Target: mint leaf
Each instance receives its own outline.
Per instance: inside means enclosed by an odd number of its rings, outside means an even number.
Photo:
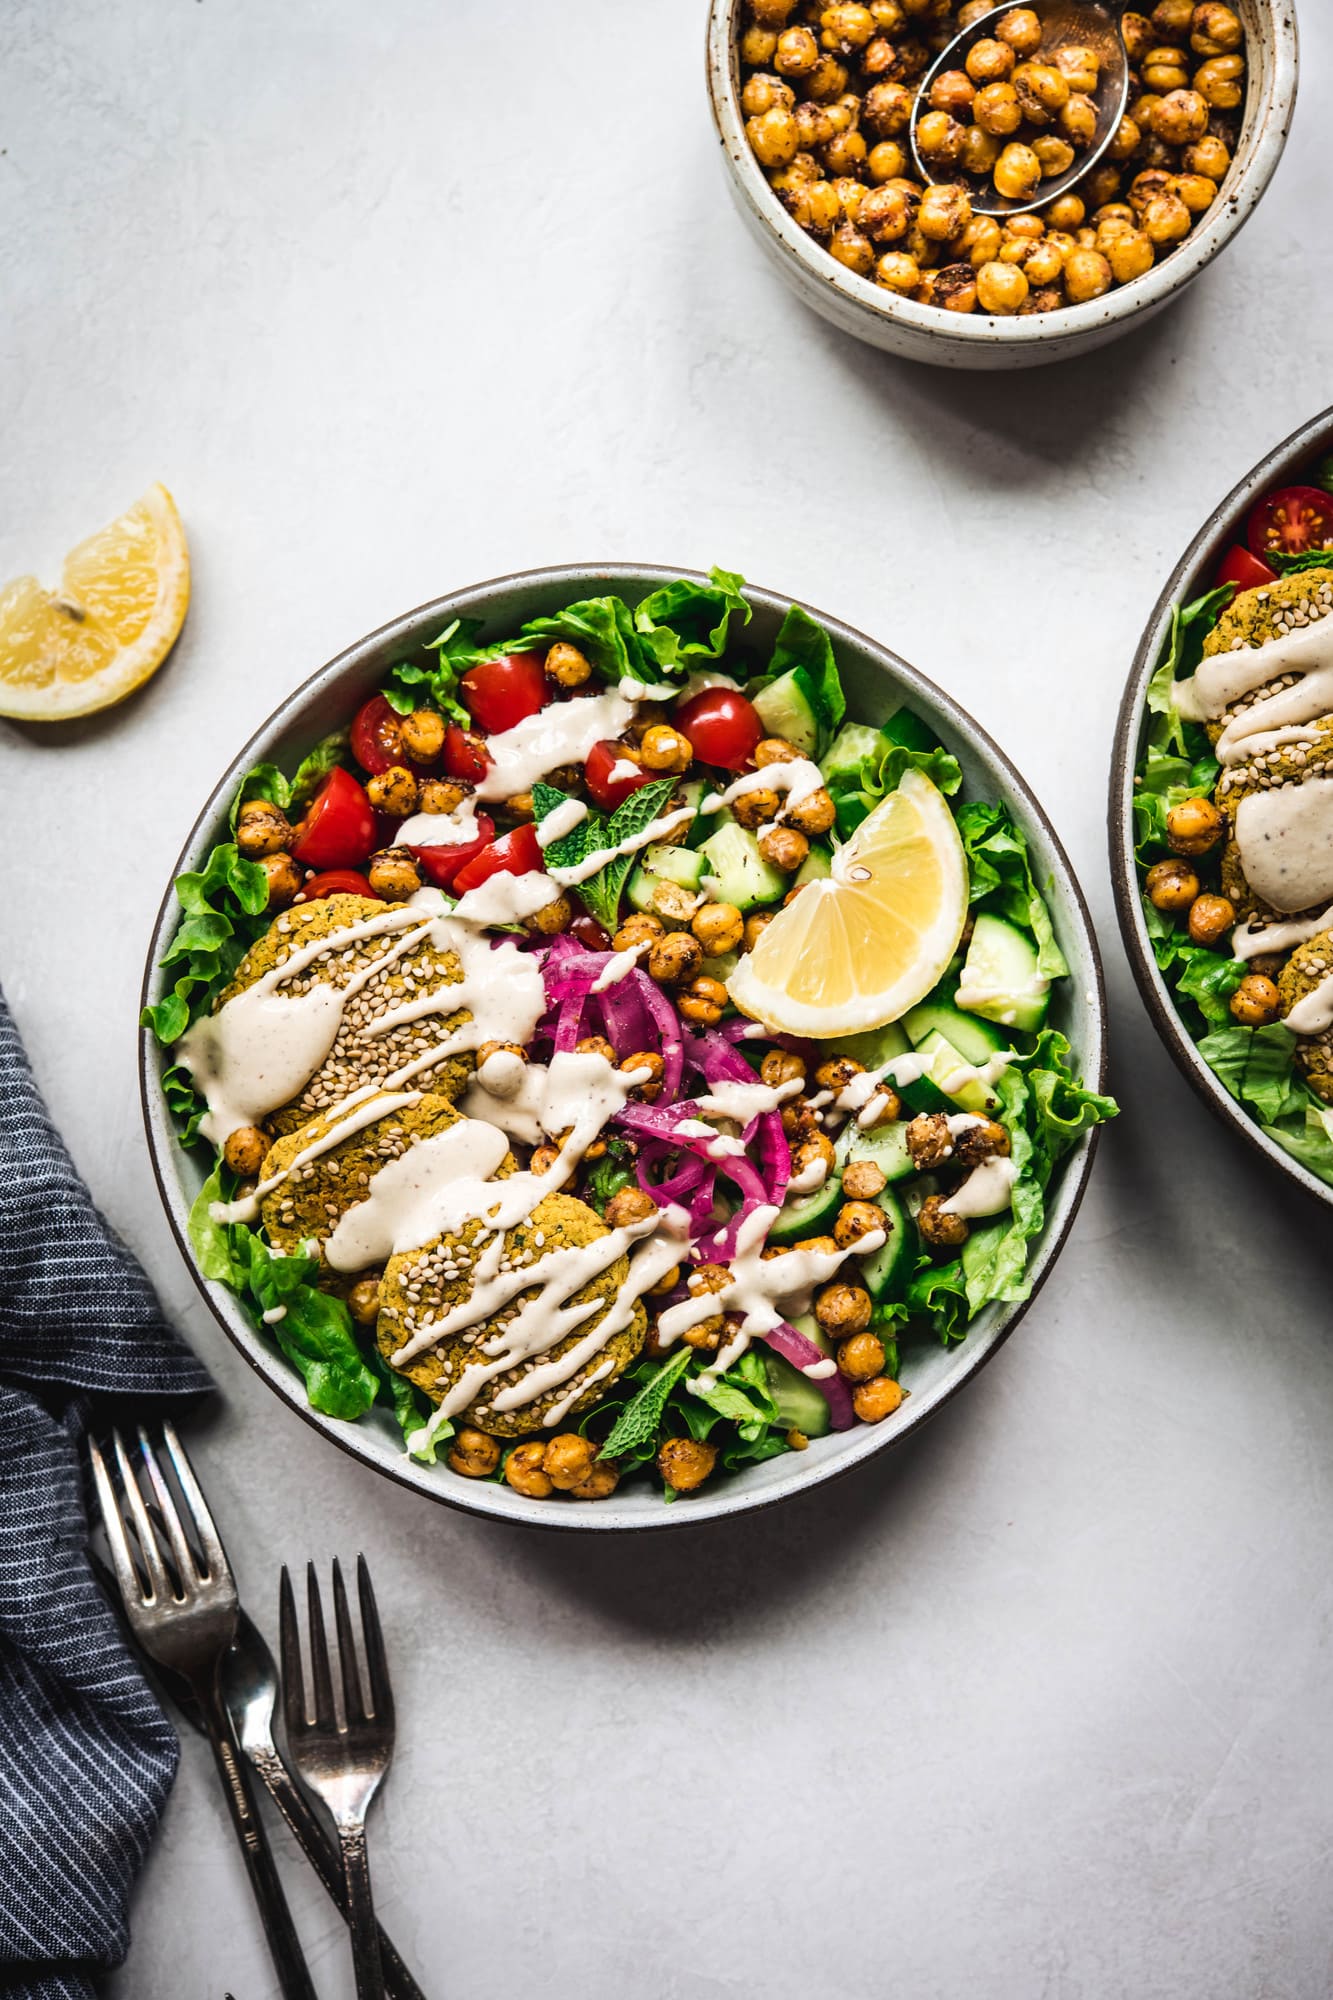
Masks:
[[[638,789],[617,807],[596,842],[584,848],[585,855],[598,847],[612,848],[640,833],[658,817],[675,788],[676,779],[668,777]],[[609,933],[617,929],[620,898],[636,861],[636,853],[616,856],[579,888],[579,894],[587,907]]]
[[[608,845],[607,823],[596,813],[590,812],[567,834],[552,842],[544,850],[545,862],[556,867],[574,867],[588,855]],[[539,779],[532,787],[534,816],[538,826],[554,811],[568,802],[571,796]]]
[[[653,1441],[672,1389],[684,1374],[694,1354],[694,1348],[682,1344],[681,1349],[666,1361],[622,1411],[601,1449],[599,1456],[603,1458],[617,1457]]]

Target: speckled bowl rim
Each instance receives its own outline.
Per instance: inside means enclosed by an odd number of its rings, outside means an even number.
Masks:
[[[1272,61],[1266,89],[1260,94],[1251,86],[1241,138],[1219,200],[1179,248],[1144,276],[1095,300],[1047,315],[1007,316],[948,314],[896,295],[846,270],[794,222],[770,188],[746,138],[736,84],[735,21],[743,0],[711,0],[707,33],[706,70],[713,123],[736,191],[787,259],[811,279],[841,296],[855,313],[874,315],[959,350],[1001,344],[1017,349],[1082,344],[1088,334],[1148,312],[1188,285],[1236,235],[1264,196],[1281,157],[1294,113],[1299,66],[1295,0],[1253,0],[1272,22]]]
[[[1333,449],[1333,407],[1299,428],[1261,459],[1212,512],[1169,576],[1142,638],[1126,683],[1115,732],[1108,802],[1108,845],[1118,922],[1136,982],[1159,1035],[1182,1073],[1208,1105],[1256,1152],[1324,1204],[1333,1204],[1333,1189],[1266,1136],[1210,1069],[1182,1022],[1170,990],[1156,964],[1146,926],[1135,867],[1132,810],[1135,775],[1146,718],[1145,693],[1169,630],[1172,605],[1196,598],[1254,500],[1273,486],[1289,483],[1291,473],[1324,450]]]
[[[1003,1310],[954,1350],[959,1358],[946,1378],[911,1396],[893,1423],[840,1435],[855,1440],[828,1457],[816,1446],[764,1467],[785,1466],[757,1491],[742,1473],[683,1502],[629,1515],[617,1498],[580,1508],[529,1499],[495,1482],[467,1480],[403,1457],[380,1458],[358,1424],[340,1423],[308,1407],[297,1371],[259,1338],[230,1291],[200,1274],[186,1229],[191,1197],[181,1177],[184,1161],[160,1082],[166,1054],[148,1029],[140,1028],[141,1105],[154,1175],[178,1247],[214,1319],[249,1364],[298,1416],[349,1455],[415,1492],[463,1511],[558,1531],[661,1531],[749,1512],[821,1485],[910,1436],[982,1369],[1020,1321],[1057,1259],[1084,1196],[1099,1133],[1094,1127],[1061,1162],[1046,1226],[1032,1258],[1030,1299]],[[693,572],[682,567],[621,562],[543,567],[497,577],[419,606],[365,636],[316,672],[280,704],[227,766],[193,825],[170,878],[198,866],[223,829],[234,788],[249,767],[264,757],[294,712],[358,679],[368,689],[380,658],[463,615],[487,615],[490,602],[501,595],[555,589],[574,597],[590,588],[641,591]],[[995,786],[1044,844],[1052,911],[1081,949],[1088,1046],[1078,1051],[1083,1075],[1096,1090],[1105,1089],[1107,1012],[1103,974],[1092,919],[1062,843],[1020,773],[991,737],[952,698],[885,646],[806,603],[840,649],[861,658],[942,719],[945,733],[994,774]],[[149,942],[140,1001],[150,1005],[166,986],[158,964],[175,932],[180,914],[169,882]],[[779,615],[799,599],[746,582],[746,595],[755,607]]]

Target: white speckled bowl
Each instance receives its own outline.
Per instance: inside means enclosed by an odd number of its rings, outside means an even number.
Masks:
[[[1161,310],[1230,242],[1261,200],[1282,154],[1295,105],[1298,61],[1294,0],[1232,0],[1246,29],[1250,82],[1241,137],[1220,197],[1176,251],[1141,278],[1092,302],[1045,314],[1010,317],[950,313],[899,297],[845,269],[789,217],[750,150],[739,103],[736,25],[744,0],[711,0],[706,67],[713,114],[735,200],[744,221],[789,284],[807,304],[844,331],[899,356],[943,366],[967,369],[1027,368],[1079,354],[1104,345]]]
[[[649,1483],[630,1483],[609,1501],[587,1505],[527,1499],[503,1484],[472,1480],[408,1459],[394,1421],[376,1409],[354,1425],[328,1418],[309,1409],[300,1377],[248,1320],[232,1292],[200,1275],[188,1241],[187,1215],[207,1169],[203,1153],[181,1150],[160,1084],[166,1054],[147,1030],[141,1033],[141,1087],[148,1142],[156,1178],[179,1246],[220,1326],[256,1371],[300,1416],[349,1453],[425,1496],[481,1514],[547,1527],[600,1531],[678,1527],[764,1506],[837,1475],[905,1438],[978,1372],[1021,1318],[1024,1307],[989,1307],[954,1350],[927,1343],[907,1349],[902,1378],[910,1393],[897,1415],[878,1427],[860,1426],[703,1488],[697,1496],[667,1506]],[[533,570],[473,587],[413,610],[353,645],[294,692],[230,762],[191,830],[174,873],[196,868],[226,830],[228,805],[242,776],[255,763],[266,759],[291,770],[315,741],[346,722],[391,666],[460,616],[480,616],[495,636],[580,597],[610,590],[634,600],[683,572],[666,568],[613,564]],[[1104,1087],[1105,1001],[1096,943],[1082,895],[1051,825],[1014,767],[981,728],[944,693],[884,647],[808,606],[831,634],[853,716],[872,723],[905,700],[932,723],[962,764],[967,795],[1005,802],[1025,830],[1072,976],[1058,991],[1052,1019],[1070,1038],[1080,1074],[1095,1088]],[[1086,1185],[1096,1140],[1094,1131],[1065,1158],[1050,1190],[1047,1226],[1033,1254],[1033,1292],[1045,1279],[1069,1230]],[[174,894],[168,886],[149,947],[143,997],[146,1004],[160,999],[165,983],[158,966],[179,921]],[[745,638],[760,651],[770,647],[790,599],[747,585],[754,616]]]

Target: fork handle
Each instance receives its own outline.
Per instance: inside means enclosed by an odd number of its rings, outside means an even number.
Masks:
[[[253,1745],[245,1753],[334,1903],[347,1916],[347,1893],[338,1853],[332,1846],[323,1827],[285,1765],[276,1747]],[[388,2000],[425,2000],[425,1996],[396,1949],[382,1923],[378,1927],[379,1950]]]
[[[227,1714],[214,1688],[196,1687],[234,1829],[244,1858],[284,2000],[318,2000],[249,1782],[244,1763],[237,1749]]]
[[[338,1830],[347,1903],[347,1916],[350,1929],[357,2000],[386,2000],[384,1975],[380,1955],[373,1898],[364,1818],[339,1820]]]

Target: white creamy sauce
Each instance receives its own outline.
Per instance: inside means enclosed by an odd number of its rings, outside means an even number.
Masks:
[[[455,905],[452,913],[456,920],[474,925],[501,927],[519,924],[557,899],[560,893],[558,885],[545,873],[534,870],[519,874],[499,872],[464,894]]]
[[[695,1138],[706,1142],[704,1150],[710,1159],[717,1161],[730,1157],[742,1157],[746,1150],[743,1141],[734,1136],[718,1133],[711,1124],[702,1119],[682,1118],[674,1128],[677,1135],[683,1138]]]
[[[1014,1026],[1021,1003],[1039,1001],[1050,991],[1050,980],[1033,971],[1029,978],[1015,988],[1002,989],[966,982],[966,966],[956,992],[954,1004],[964,1010],[985,1010],[989,1018],[1004,1026]]]
[[[487,747],[492,761],[476,785],[476,796],[485,802],[503,800],[525,792],[559,766],[584,762],[596,741],[620,736],[634,718],[638,700],[646,696],[627,696],[622,686],[594,695],[553,702],[508,729],[490,737]]]
[[[252,1223],[259,1218],[261,1201],[305,1165],[316,1160],[394,1111],[411,1107],[421,1101],[422,1092],[385,1093],[364,1088],[345,1099],[337,1116],[320,1136],[298,1151],[286,1167],[258,1183],[253,1193],[230,1203],[215,1202],[209,1205],[212,1220],[225,1223]]]
[[[985,1160],[973,1170],[954,1193],[941,1204],[942,1210],[964,1218],[980,1218],[998,1214],[1010,1206],[1017,1171],[1012,1157],[995,1155]]]
[[[572,1131],[569,1146],[583,1152],[614,1113],[622,1108],[634,1088],[651,1074],[647,1069],[620,1070],[599,1052],[557,1051],[548,1065],[532,1062],[524,1064],[517,1079],[507,1067],[498,1080],[492,1068],[495,1058],[489,1058],[470,1082],[460,1107],[465,1116],[487,1120],[528,1146]]]
[[[541,821],[536,829],[538,843],[544,849],[570,833],[588,817],[589,809],[583,801],[573,798],[568,798]]]
[[[787,1197],[814,1192],[826,1183],[830,1170],[829,1163],[821,1156],[814,1156],[804,1168],[789,1178],[786,1189]]]
[[[506,1136],[492,1125],[466,1118],[448,1129],[426,1136],[378,1169],[371,1179],[368,1196],[345,1212],[325,1243],[325,1254],[333,1270],[352,1272],[386,1262],[390,1256],[421,1247],[440,1233],[441,1193],[463,1178],[483,1181],[493,1176],[508,1152]]]
[[[817,764],[803,757],[767,765],[738,777],[721,792],[711,793],[704,798],[701,809],[706,812],[717,811],[742,796],[755,791],[772,791],[783,795],[783,801],[772,825],[783,820],[801,803],[824,786],[824,777]]]
[[[651,949],[652,942],[651,938],[615,953],[594,981],[589,991],[594,994],[603,992],[622,982],[635,967],[639,959]]]
[[[780,1210],[773,1205],[758,1205],[739,1228],[729,1284],[719,1291],[694,1295],[666,1308],[658,1317],[657,1338],[663,1346],[671,1344],[689,1328],[719,1313],[740,1315],[739,1323],[703,1373],[687,1385],[697,1394],[714,1385],[748,1347],[752,1338],[808,1310],[815,1286],[829,1280],[852,1250],[823,1252],[795,1249],[767,1259],[761,1255],[769,1231]],[[870,1231],[853,1246],[856,1254],[870,1254],[885,1243],[884,1231]]]
[[[1285,1025],[1298,1035],[1319,1035],[1333,1024],[1333,974],[1330,974],[1308,993],[1298,1000],[1285,1017]]]
[[[574,886],[587,880],[612,861],[640,850],[656,842],[667,840],[672,833],[693,821],[696,813],[691,805],[677,809],[651,822],[635,834],[630,835],[611,847],[594,850],[579,861],[566,866],[554,866],[549,870],[550,878],[562,887]]]
[[[608,773],[608,782],[622,782],[631,781],[642,776],[642,767],[629,757],[619,757],[613,762]]]
[[[772,1087],[761,1082],[723,1081],[712,1085],[708,1093],[693,1100],[702,1118],[719,1118],[734,1122],[743,1127],[759,1116],[773,1111],[802,1088],[802,1080],[798,1077]]]
[[[815,1094],[808,1102],[817,1109],[831,1103],[836,1110],[855,1116],[860,1127],[871,1127],[886,1107],[887,1100],[880,1086],[886,1081],[895,1086],[904,1086],[928,1076],[945,1096],[954,1096],[972,1082],[990,1089],[1015,1059],[1016,1050],[999,1051],[981,1065],[960,1063],[953,1068],[937,1073],[935,1056],[909,1051],[892,1057],[878,1067],[859,1073],[835,1096],[826,1091]]]
[[[451,812],[445,814],[424,812],[412,816],[400,825],[394,837],[394,844],[401,846],[451,846],[473,841],[478,837],[475,796],[469,795]]]
[[[1252,919],[1237,926],[1232,935],[1231,944],[1232,957],[1245,962],[1264,954],[1289,952],[1333,925],[1333,904],[1314,916],[1283,922],[1266,923],[1259,919]]]
[[[1192,678],[1177,684],[1172,694],[1179,714],[1192,721],[1217,722],[1237,702],[1268,688],[1228,721],[1214,749],[1222,765],[1231,766],[1312,741],[1309,725],[1333,715],[1333,617],[1314,618],[1251,648],[1242,644],[1204,659]],[[1295,775],[1244,797],[1235,812],[1235,832],[1245,878],[1256,894],[1280,912],[1298,911],[1333,896],[1333,779]],[[1293,674],[1299,677],[1288,687],[1272,687],[1274,681]]]

